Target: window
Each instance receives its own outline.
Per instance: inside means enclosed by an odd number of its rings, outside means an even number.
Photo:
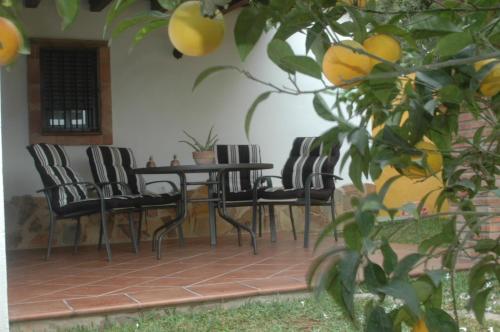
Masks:
[[[84,41],[36,39],[31,42],[31,53],[28,59],[29,108],[30,112],[30,143],[60,143],[73,145],[100,144],[112,144],[109,54],[109,49],[105,41]]]

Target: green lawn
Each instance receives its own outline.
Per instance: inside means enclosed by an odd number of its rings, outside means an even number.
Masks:
[[[200,309],[190,312],[177,312],[173,310],[160,311],[154,314],[149,314],[135,321],[120,325],[113,325],[103,328],[77,328],[71,331],[76,332],[84,332],[97,331],[118,332],[197,331],[328,331],[351,332],[362,331],[362,327],[354,327],[345,320],[338,308],[327,296],[317,300],[311,297],[302,299],[292,300],[275,299],[267,302],[254,301],[233,309],[218,308],[214,309]],[[494,327],[494,331],[499,331],[500,324],[488,322],[482,327],[471,321],[462,320],[462,326],[467,327],[467,332],[478,331],[488,331],[488,327]],[[358,311],[361,312],[362,300],[358,304]]]
[[[377,238],[387,237],[390,242],[398,243],[417,244],[421,242],[421,241],[441,232],[443,219],[428,219],[417,222],[380,222],[379,226],[383,228],[378,234]]]

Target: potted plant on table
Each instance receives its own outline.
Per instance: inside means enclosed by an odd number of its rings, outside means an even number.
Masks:
[[[194,149],[193,154],[193,158],[196,164],[200,165],[211,164],[215,162],[215,158],[214,147],[218,140],[217,135],[212,135],[213,131],[213,127],[211,127],[205,144],[202,144],[195,138],[187,132],[183,131],[185,135],[189,138],[190,141],[186,140],[182,140],[178,142],[186,143]]]

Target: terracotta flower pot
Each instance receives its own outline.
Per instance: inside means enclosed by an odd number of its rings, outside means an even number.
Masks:
[[[213,164],[215,161],[215,155],[214,151],[194,151],[193,154],[193,158],[196,164],[200,165]]]

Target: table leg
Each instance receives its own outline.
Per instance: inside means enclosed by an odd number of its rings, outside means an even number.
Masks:
[[[216,203],[208,201],[209,213],[209,218],[210,238],[210,242],[211,246],[216,246],[217,242],[216,218],[216,209],[215,204]],[[214,189],[214,185],[210,183],[209,182],[208,189],[208,197],[209,199],[213,198],[213,194],[216,193]],[[209,173],[209,181],[213,181],[214,179],[214,175],[211,171],[211,173]]]

